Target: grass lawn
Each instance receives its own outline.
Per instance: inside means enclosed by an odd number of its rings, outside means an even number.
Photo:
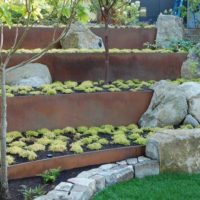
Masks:
[[[148,177],[144,179],[134,179],[130,181],[123,183],[117,184],[106,189],[94,197],[93,200],[200,200],[200,174],[193,175],[181,174],[163,174],[161,175],[152,177]]]

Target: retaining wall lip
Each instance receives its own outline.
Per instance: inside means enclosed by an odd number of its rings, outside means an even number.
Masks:
[[[40,160],[34,161],[18,164],[12,165],[8,167],[8,174],[9,180],[12,180],[25,178],[37,176],[42,173],[46,170],[60,167],[62,171],[63,170],[67,170],[72,169],[79,168],[87,166],[91,166],[98,165],[115,162],[131,158],[145,155],[145,146],[143,145],[139,145],[135,146],[132,146],[116,148],[96,151],[86,152],[82,154],[77,154],[62,156]]]

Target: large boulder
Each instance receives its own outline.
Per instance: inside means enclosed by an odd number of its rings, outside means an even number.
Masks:
[[[104,49],[104,46],[102,38],[101,38],[96,35],[82,24],[78,23],[73,23],[75,24],[72,24],[68,32],[67,33],[60,42],[63,49],[75,48],[82,49]]]
[[[179,172],[200,173],[200,129],[188,130],[165,130],[161,131],[150,138],[146,146],[146,156],[150,158],[155,159],[160,161],[160,168],[161,172]]]
[[[166,81],[161,81],[157,83],[156,83],[153,88],[154,92],[151,103],[150,104],[148,110],[144,113],[139,122],[140,127],[162,127],[170,125],[179,125],[184,119],[187,114],[188,107],[186,97],[184,93],[177,86],[177,85],[170,83]]]
[[[160,14],[157,21],[157,33],[156,42],[157,46],[164,48],[170,47],[169,46],[172,40],[178,40],[183,39],[184,35],[184,28],[182,19],[178,17],[171,15],[166,15]]]
[[[38,87],[45,84],[49,84],[53,82],[52,81],[51,75],[47,66],[39,63],[30,63],[23,66],[12,70],[8,69],[6,73],[6,84],[10,85],[21,86],[27,86]]]
[[[181,77],[184,78],[189,79],[196,78],[200,78],[200,50],[199,52],[200,47],[200,43],[198,43],[195,47],[191,49],[188,55],[188,56],[187,60],[183,63],[181,70]]]
[[[186,82],[184,83],[177,87],[182,90],[186,96],[187,100],[189,100],[193,97],[200,95],[200,83],[192,82]]]
[[[191,114],[199,123],[200,121],[200,96],[198,96],[191,98],[189,101],[189,107],[188,111],[190,115]]]

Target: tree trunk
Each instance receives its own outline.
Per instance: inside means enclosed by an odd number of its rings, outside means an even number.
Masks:
[[[108,28],[109,22],[109,11],[105,11],[105,80],[107,84],[109,80],[109,71],[110,63],[109,48],[109,26]]]
[[[6,74],[5,65],[1,66],[1,94],[2,92],[1,101],[1,123],[0,147],[1,153],[1,175],[0,173],[1,181],[1,189],[0,198],[1,200],[5,200],[9,199],[9,195],[8,178],[7,166],[6,155],[6,142],[7,124],[7,111],[6,92],[6,83],[5,78]]]

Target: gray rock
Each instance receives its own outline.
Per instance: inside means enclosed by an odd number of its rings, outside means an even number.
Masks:
[[[128,166],[129,165],[133,165],[133,166],[138,163],[138,159],[136,158],[129,158],[131,159],[127,159]]]
[[[101,170],[108,170],[112,168],[117,166],[117,164],[106,164],[102,165],[98,168]]]
[[[51,75],[47,66],[42,64],[36,63],[32,63],[22,66],[22,67],[11,70],[10,72],[9,68],[6,73],[6,84],[11,85],[29,86],[38,87],[45,84],[49,84],[53,82],[52,81]]]
[[[153,88],[154,92],[151,102],[147,111],[144,113],[139,122],[140,127],[162,127],[170,125],[179,125],[184,119],[187,114],[188,107],[186,97],[183,91],[177,87],[177,85],[170,83],[166,81],[159,81],[159,82],[155,84]]]
[[[191,98],[189,101],[189,112],[188,110],[189,114],[190,114],[197,120],[198,120],[199,123],[200,121],[200,96],[198,96]]]
[[[126,160],[122,160],[124,161],[116,162],[116,163],[120,165],[127,165],[127,164]]]
[[[160,171],[159,166],[159,162],[155,160],[149,160],[144,162],[138,163],[135,165],[135,177],[138,178],[143,178],[147,176],[151,176],[158,175]]]
[[[74,185],[74,186],[71,192],[65,200],[89,200],[92,196],[91,192],[88,188],[88,187],[83,186],[79,185]]]
[[[101,171],[102,171],[102,169],[96,168],[95,169],[87,170],[89,171],[84,171],[78,174],[77,177],[78,178],[90,178],[90,177],[95,175]]]
[[[99,175],[104,176],[106,180],[106,185],[112,185],[118,182],[124,181],[132,179],[134,175],[134,171],[132,166],[118,165],[120,166],[117,166],[109,170],[101,172],[100,174],[99,172]]]
[[[161,47],[165,48],[170,46],[171,41],[175,40],[179,40],[183,39],[184,35],[184,29],[183,22],[182,18],[177,17],[173,15],[166,15],[160,14],[157,21],[157,29],[156,44]]]
[[[59,191],[63,191],[67,192],[71,191],[71,190],[73,186],[73,184],[65,182],[62,182],[56,186],[55,189],[55,190]]]
[[[200,84],[195,82],[188,82],[184,83],[178,86],[178,88],[180,88],[184,93],[187,99],[188,100],[195,96],[200,95]]]
[[[199,43],[194,47],[192,48],[194,49],[191,49],[188,55],[188,56],[187,60],[183,63],[181,70],[181,77],[184,78],[189,79],[196,78],[200,78],[200,56],[197,52],[200,48],[200,43]]]
[[[189,115],[191,114],[187,115],[183,123],[185,125],[189,124],[193,126],[194,127],[195,127],[199,126],[199,122],[191,115]]]
[[[90,30],[84,26],[84,25],[77,22],[73,24],[72,24],[69,31],[67,33],[64,37],[60,42],[63,49],[73,48],[84,49],[100,49],[104,50],[104,46],[102,38],[101,38],[96,35]]]
[[[79,185],[87,187],[88,189],[91,193],[92,196],[96,191],[96,184],[95,180],[86,178],[76,178],[78,177],[74,178],[68,179],[68,182],[72,183],[76,185]]]
[[[150,161],[150,159],[146,157],[142,156],[141,156],[139,157],[138,158],[138,162],[140,163],[148,161]]]
[[[68,192],[62,191],[53,190],[49,192],[46,196],[47,200],[66,200],[68,197]]]
[[[188,130],[164,130],[157,133],[153,136],[151,137],[146,146],[146,155],[149,157],[156,158],[154,157],[159,157],[160,168],[161,172],[180,172],[195,173],[199,173],[200,171],[200,129],[192,129]],[[152,147],[155,149],[157,149],[158,153],[154,154],[153,152],[157,152],[152,150],[151,151]]]
[[[106,180],[104,176],[99,175],[95,175],[91,177],[90,178],[94,180],[95,180],[96,184],[96,190],[97,192],[101,191],[105,188],[106,182]]]

